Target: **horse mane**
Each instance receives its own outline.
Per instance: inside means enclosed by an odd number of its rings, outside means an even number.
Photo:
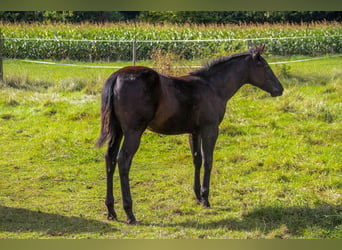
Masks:
[[[236,58],[238,58],[242,56],[251,55],[252,49],[245,52],[234,54],[233,55],[220,57],[216,59],[210,61],[206,63],[203,68],[190,72],[189,75],[196,76],[205,76],[209,75],[213,72],[213,68],[217,68],[216,67],[224,64]]]

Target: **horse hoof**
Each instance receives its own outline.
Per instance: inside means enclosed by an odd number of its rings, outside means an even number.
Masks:
[[[134,219],[135,220],[132,220],[128,219],[127,222],[127,224],[132,225],[136,225],[141,224],[139,222]]]
[[[118,216],[109,214],[107,217],[108,220],[113,220],[117,221],[117,217]]]
[[[141,224],[141,221],[138,221],[134,218],[130,219],[127,219],[126,223],[130,225],[137,225]]]
[[[211,207],[209,201],[202,201],[202,206],[205,208],[210,208]]]

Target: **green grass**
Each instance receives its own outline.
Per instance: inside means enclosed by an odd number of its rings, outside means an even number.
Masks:
[[[16,61],[5,61],[5,82],[0,85],[0,238],[216,238],[306,238],[342,238],[341,177],[342,147],[342,82],[341,57],[322,60],[272,66],[286,89],[283,97],[271,98],[267,93],[250,86],[245,86],[228,102],[226,115],[220,127],[220,135],[216,146],[210,196],[212,209],[205,209],[195,204],[192,188],[193,180],[193,168],[186,135],[165,136],[146,131],[139,150],[133,161],[130,179],[136,217],[142,221],[141,225],[133,226],[106,220],[105,193],[104,148],[96,149],[94,145],[99,134],[100,120],[100,88],[113,69],[72,68],[64,66],[38,65]],[[122,221],[126,218],[121,204],[118,173],[116,171],[114,180],[117,214]],[[269,58],[270,61],[287,60],[292,58]]]

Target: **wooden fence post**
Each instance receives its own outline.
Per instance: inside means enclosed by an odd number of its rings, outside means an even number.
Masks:
[[[0,29],[0,80],[2,83],[3,79],[3,57],[2,59],[3,55],[3,39],[2,32]]]
[[[136,64],[136,39],[133,40],[132,49],[132,63],[134,67]]]

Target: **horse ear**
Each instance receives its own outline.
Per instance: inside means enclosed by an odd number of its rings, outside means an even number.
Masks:
[[[264,52],[265,46],[266,45],[260,45],[262,46],[258,46],[257,49],[260,55],[261,54]]]
[[[257,59],[260,55],[259,48],[260,47],[256,47],[252,49],[251,48],[251,52],[253,60]]]
[[[265,45],[260,45],[262,46],[258,46],[251,50],[252,51],[252,55],[253,59],[258,59],[263,52],[265,47]]]

